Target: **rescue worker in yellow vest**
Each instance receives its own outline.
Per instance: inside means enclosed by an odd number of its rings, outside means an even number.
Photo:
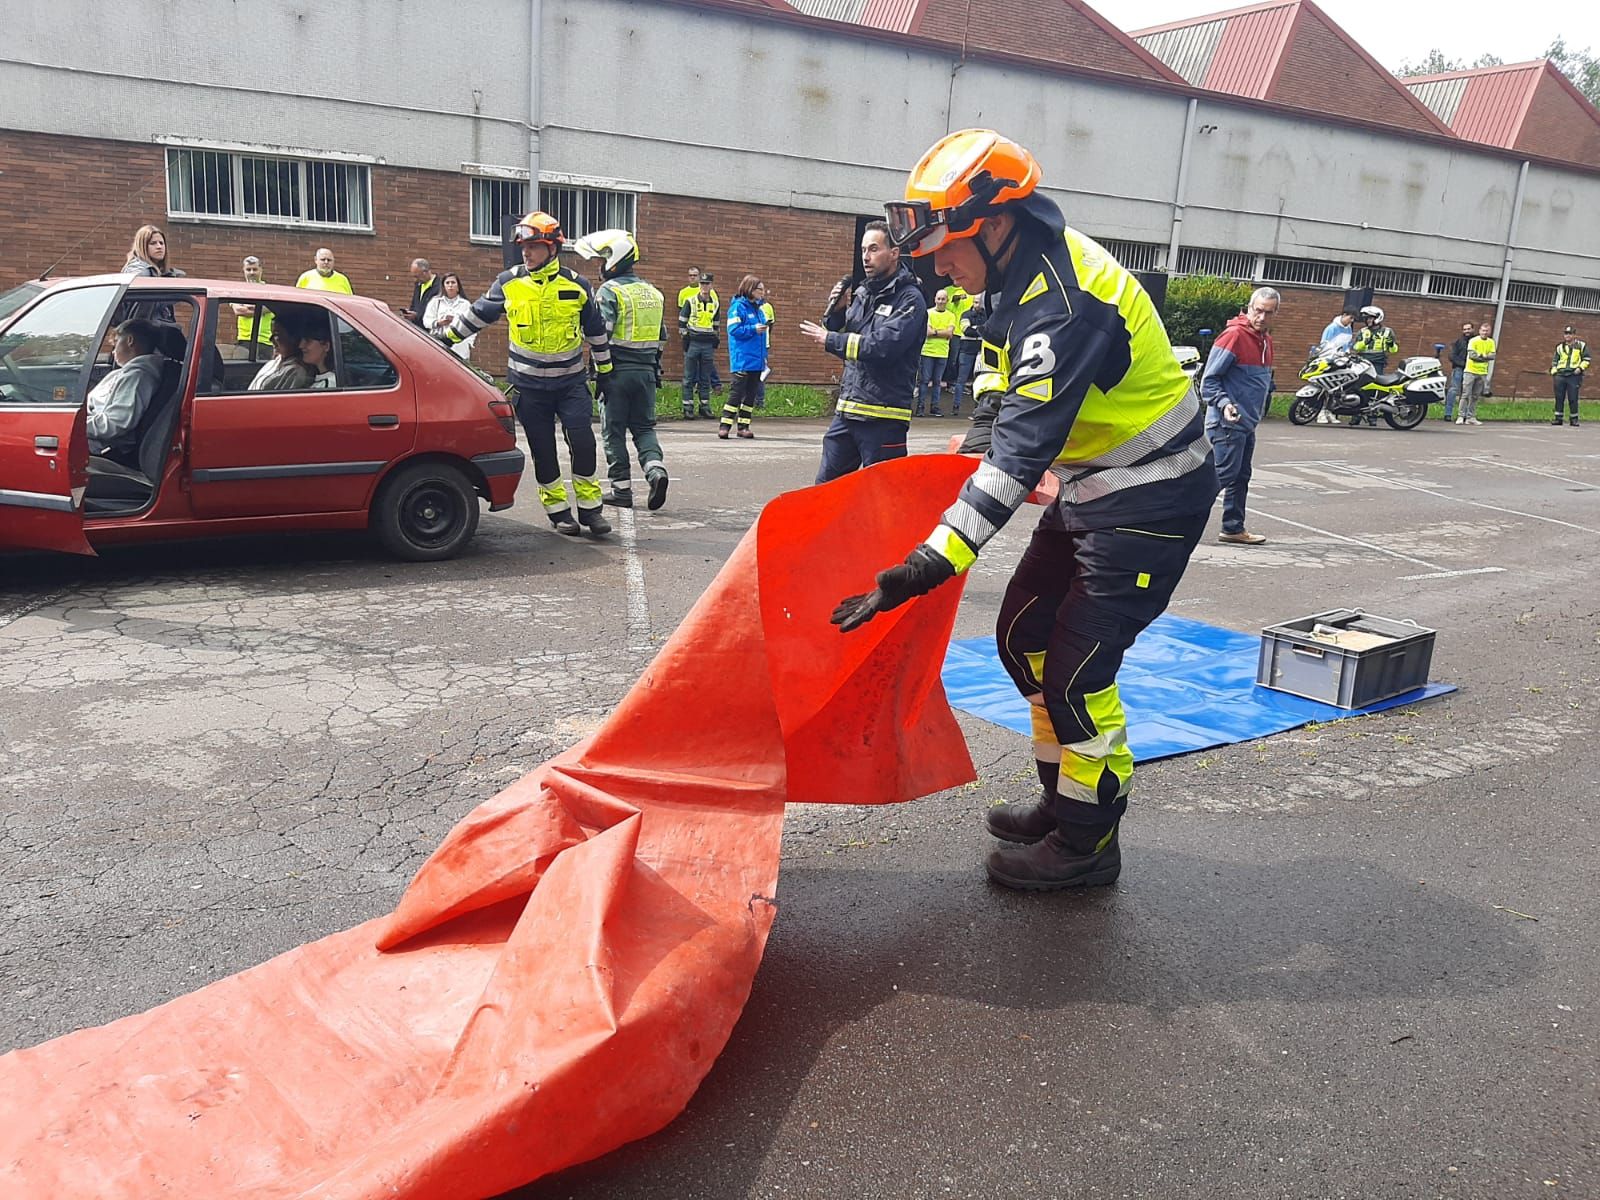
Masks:
[[[523,265],[499,273],[485,294],[438,336],[450,346],[478,333],[504,315],[508,321],[508,378],[516,391],[516,412],[528,437],[540,501],[556,531],[572,536],[609,534],[612,528],[602,512],[602,491],[597,475],[597,446],[591,423],[592,404],[586,381],[585,346],[599,378],[613,369],[605,324],[586,281],[558,261],[565,239],[557,219],[535,210],[514,228],[514,241],[521,249]],[[559,418],[571,456],[572,487],[578,514],[574,518],[556,447],[555,426]]]
[[[599,259],[602,282],[594,295],[607,329],[613,370],[598,378],[597,389],[603,404],[603,435],[612,490],[603,497],[606,503],[625,509],[634,506],[627,442],[630,433],[648,488],[648,509],[659,510],[667,499],[668,475],[655,426],[665,305],[661,292],[636,274],[641,252],[634,235],[623,229],[608,229],[578,239],[573,248],[585,259]]]
[[[966,314],[973,302],[972,298],[962,287],[952,284],[945,289],[948,297],[948,308],[956,320],[957,337],[952,340],[942,383],[957,397],[952,410],[958,407],[960,394],[956,387],[959,368],[959,333]]]
[[[1571,426],[1579,425],[1579,394],[1584,373],[1590,367],[1590,354],[1587,345],[1576,337],[1574,327],[1566,326],[1562,340],[1555,349],[1550,372],[1554,382],[1555,409],[1552,425],[1562,425],[1563,404],[1566,404]]]
[[[247,348],[253,341],[270,350],[273,314],[262,306],[259,310],[259,323],[257,319],[258,305],[234,303],[230,306],[237,319],[236,343]],[[253,283],[263,283],[262,265],[258,256],[248,255],[243,260],[243,270],[245,281]],[[262,352],[261,357],[267,357],[266,352]]]
[[[679,331],[684,353],[682,404],[685,420],[696,417],[696,398],[698,394],[698,417],[713,418],[710,399],[714,386],[715,352],[719,342],[718,325],[721,303],[712,286],[713,278],[711,273],[702,273],[696,290],[679,304]]]
[[[935,271],[990,303],[982,348],[979,415],[962,449],[984,457],[941,521],[902,563],[877,573],[874,591],[842,600],[831,618],[845,632],[964,573],[1048,470],[1059,481],[1059,499],[1046,509],[1008,585],[995,631],[1001,660],[1033,708],[1033,740],[1041,798],[988,809],[988,828],[1006,844],[990,853],[985,866],[994,882],[1021,890],[1109,885],[1121,871],[1118,829],[1129,799],[1134,767],[1116,677],[1126,649],[1169,602],[1206,524],[1219,487],[1198,398],[1178,364],[1154,304],[1136,279],[1090,238],[1067,226],[1057,205],[1038,190],[1041,169],[1029,151],[993,131],[972,128],[945,136],[927,152],[910,174],[903,202],[886,205],[893,242],[916,256],[933,255]]]

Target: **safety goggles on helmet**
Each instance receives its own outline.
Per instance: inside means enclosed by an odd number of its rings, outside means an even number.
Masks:
[[[987,172],[981,172],[970,180],[970,196],[954,207],[934,208],[927,200],[910,200],[885,203],[890,244],[917,257],[932,253],[952,238],[968,233],[983,218],[1001,210],[992,200],[1005,189],[1019,186],[1015,180],[996,180]]]
[[[545,213],[531,213],[514,227],[512,239],[513,243],[520,244],[527,242],[546,242],[560,249],[564,243],[564,237],[558,221]]]

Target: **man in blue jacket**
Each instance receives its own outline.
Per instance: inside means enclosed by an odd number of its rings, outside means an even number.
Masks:
[[[1231,321],[1213,345],[1202,376],[1201,393],[1206,406],[1205,429],[1215,455],[1217,476],[1225,497],[1220,542],[1241,545],[1260,545],[1268,539],[1245,529],[1245,508],[1257,427],[1264,416],[1271,393],[1273,356],[1270,329],[1282,300],[1276,290],[1262,286],[1253,293],[1245,311]]]
[[[918,361],[926,332],[927,304],[914,274],[901,263],[900,250],[891,244],[886,221],[872,221],[866,225],[860,248],[865,276],[847,309],[839,305],[845,281],[835,286],[822,325],[803,321],[800,332],[845,362],[835,416],[824,438],[822,460],[815,482],[824,483],[864,466],[905,456]]]

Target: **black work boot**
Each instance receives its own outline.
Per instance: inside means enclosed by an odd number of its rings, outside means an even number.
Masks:
[[[989,854],[985,864],[989,879],[1003,886],[1022,891],[1047,891],[1105,886],[1114,882],[1120,874],[1121,859],[1116,825],[1105,831],[1097,831],[1090,827],[1080,830],[1072,826],[1062,826],[1048,832],[1043,839],[1032,844],[1000,847]]]
[[[986,824],[991,835],[1008,842],[1030,844],[1040,841],[1057,826],[1057,820],[1048,798],[1044,795],[1033,801],[1007,803],[989,808],[986,817]]]
[[[649,494],[646,507],[651,511],[659,510],[664,504],[667,496],[669,479],[667,471],[663,469],[646,472]]]
[[[595,536],[603,536],[612,532],[612,526],[604,516],[602,509],[598,508],[579,508],[578,513],[578,519],[587,532]]]
[[[574,519],[570,509],[565,509],[558,512],[548,514],[553,527],[558,532],[568,536],[581,536],[582,529]]]
[[[614,486],[612,490],[603,496],[603,503],[611,506],[630,509],[634,506],[633,495],[631,487],[622,487]]]

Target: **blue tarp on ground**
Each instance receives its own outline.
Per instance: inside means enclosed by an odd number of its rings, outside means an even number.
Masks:
[[[1433,683],[1362,709],[1344,709],[1255,685],[1260,637],[1169,614],[1161,616],[1143,632],[1126,656],[1117,680],[1128,720],[1130,744],[1137,761],[1146,762],[1286,731],[1313,722],[1325,722],[1384,710],[1455,691],[1454,685]],[[1030,711],[1001,665],[992,638],[972,638],[952,642],[941,674],[951,705],[1019,733],[1031,734]]]

